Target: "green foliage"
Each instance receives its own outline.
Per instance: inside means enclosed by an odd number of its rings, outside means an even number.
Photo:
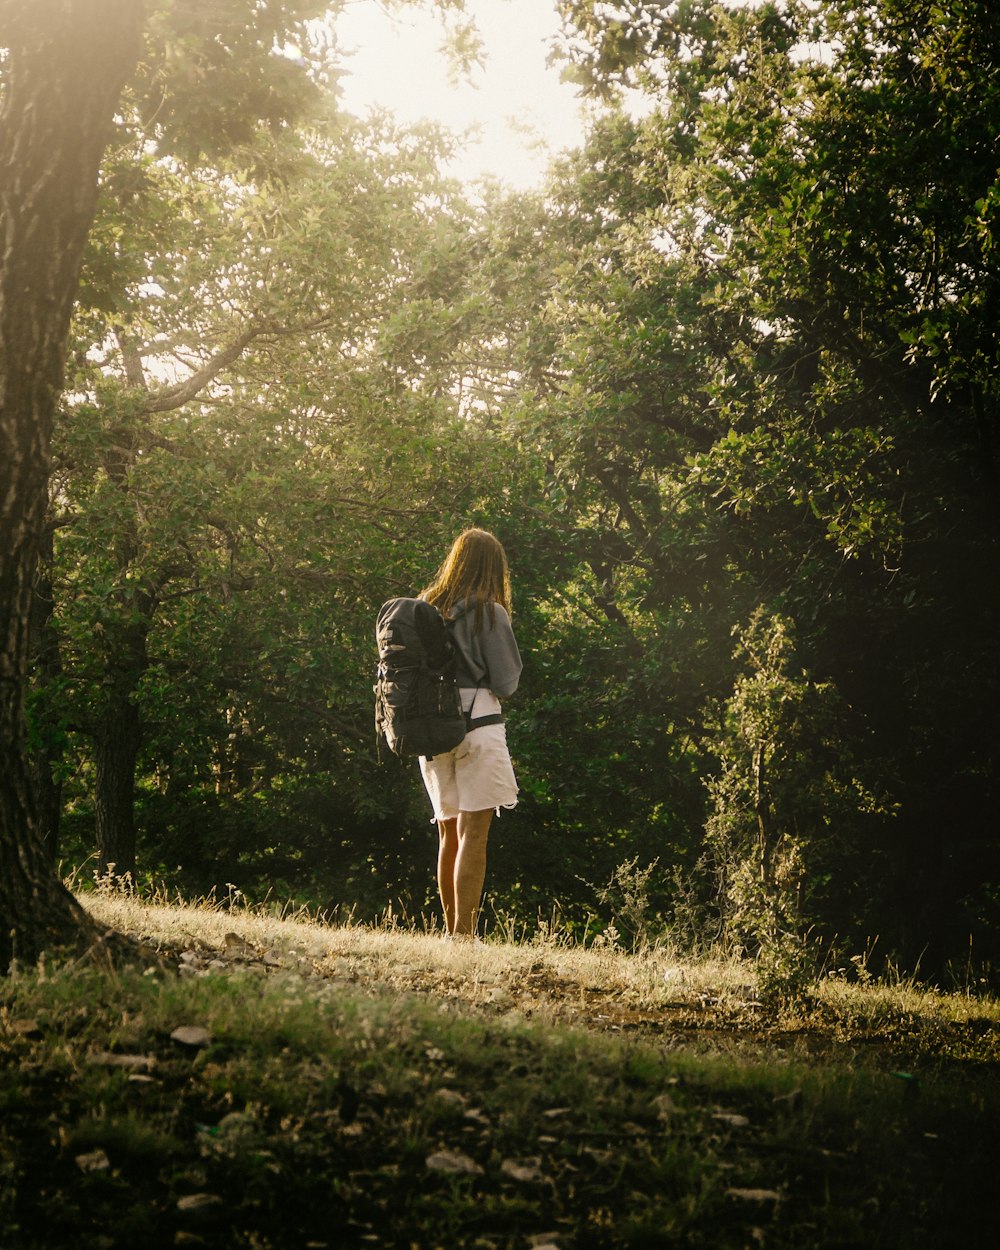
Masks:
[[[996,628],[996,459],[990,434],[992,375],[950,374],[936,318],[958,317],[967,345],[993,328],[970,301],[995,283],[988,222],[994,174],[983,122],[997,110],[992,73],[995,33],[980,6],[858,5],[564,5],[576,35],[566,42],[578,71],[598,89],[639,84],[656,104],[641,121],[615,120],[596,127],[581,165],[565,165],[556,220],[580,259],[542,315],[560,367],[535,389],[524,430],[548,451],[551,505],[589,556],[595,579],[594,609],[649,644],[632,654],[674,718],[689,726],[704,777],[726,736],[713,714],[736,679],[724,637],[762,602],[794,620],[801,660],[836,716],[824,732],[846,761],[867,756],[886,793],[881,812],[849,818],[830,862],[803,868],[815,892],[813,918],[836,928],[891,925],[947,946],[957,898],[937,910],[940,880],[959,876],[960,843],[993,880],[996,844],[974,832],[995,802],[996,759],[973,725],[997,692],[996,653],[982,630]],[[794,778],[803,770],[791,723],[775,764]],[[934,309],[928,339],[913,330]]]
[[[789,622],[758,609],[740,634],[736,655],[744,667],[723,710],[721,730],[713,745],[719,771],[707,784],[713,809],[706,827],[706,844],[723,909],[725,941],[758,956],[770,982],[792,990],[813,974],[806,934],[824,916],[823,895],[835,873],[843,873],[855,857],[866,828],[865,818],[880,810],[879,802],[858,775],[858,762],[850,758],[843,733],[844,711],[834,689],[796,670]]]
[[[283,0],[263,7],[245,0],[162,0],[152,5],[146,22],[147,48],[130,93],[143,124],[158,153],[192,163],[232,158],[238,166],[260,161],[260,136],[278,133],[316,105],[325,70],[323,53],[310,36],[310,25],[338,6],[327,0]],[[297,55],[285,54],[286,45],[294,47]]]
[[[608,106],[596,115],[584,152],[562,157],[541,197],[487,190],[473,203],[437,173],[449,136],[350,121],[316,102],[329,67],[302,27],[319,6],[282,3],[262,15],[231,5],[155,7],[147,59],[123,110],[84,273],[70,382],[56,434],[51,585],[60,664],[39,661],[32,716],[43,768],[65,784],[71,837],[89,836],[100,734],[134,715],[140,861],[199,890],[226,882],[378,911],[392,898],[420,911],[431,887],[432,834],[416,775],[375,761],[370,705],[371,624],[380,601],[424,584],[458,528],[481,523],[500,535],[513,563],[516,629],[527,667],[508,715],[522,802],[494,826],[488,886],[493,907],[530,927],[556,910],[581,937],[613,923],[627,942],[661,923],[684,926],[695,944],[718,930],[771,963],[775,987],[793,984],[835,936],[858,948],[874,933],[904,962],[996,951],[997,756],[989,733],[997,702],[996,225],[996,30],[979,5],[867,0],[762,5],[562,3],[571,72],[612,102],[620,85],[642,87],[649,107],[639,118]],[[273,52],[295,41],[306,64]]]

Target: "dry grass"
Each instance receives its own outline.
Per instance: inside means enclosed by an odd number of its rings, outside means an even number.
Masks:
[[[116,892],[81,894],[81,901],[99,921],[168,952],[225,953],[238,939],[282,967],[309,974],[441,993],[447,997],[590,1023],[652,1022],[665,1016],[691,1024],[693,1011],[704,1024],[727,1027],[750,1018],[773,1029],[820,1027],[842,1037],[894,1029],[902,1019],[928,1027],[1000,1021],[1000,1004],[995,998],[943,992],[910,979],[879,980],[863,975],[860,980],[825,975],[797,999],[763,1009],[758,999],[754,968],[748,961],[720,956],[690,959],[665,944],[634,952],[599,946],[584,947],[551,930],[527,942],[506,941],[496,933],[485,941],[451,941],[441,934],[399,924],[391,915],[380,925],[328,924],[302,910],[284,914],[277,908],[243,905],[241,900],[145,901]]]

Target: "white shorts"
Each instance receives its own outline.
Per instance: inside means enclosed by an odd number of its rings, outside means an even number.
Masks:
[[[434,810],[434,821],[452,820],[462,811],[470,812],[515,807],[518,789],[506,740],[506,726],[502,723],[477,728],[468,733],[463,741],[451,751],[428,760],[422,756],[419,761],[424,783]],[[499,699],[483,689],[476,698],[474,713],[477,717],[500,711]]]

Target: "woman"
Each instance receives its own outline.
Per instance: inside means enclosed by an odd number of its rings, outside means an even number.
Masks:
[[[518,790],[507,746],[503,722],[471,728],[462,743],[449,753],[420,760],[421,771],[439,829],[438,881],[447,932],[454,937],[474,934],[485,876],[487,840],[494,811],[515,806]],[[457,675],[463,706],[473,721],[498,716],[501,699],[514,693],[523,667],[510,622],[511,593],[509,571],[503,547],[493,535],[480,529],[468,529],[455,540],[434,581],[419,596],[437,607],[447,622],[457,655]]]

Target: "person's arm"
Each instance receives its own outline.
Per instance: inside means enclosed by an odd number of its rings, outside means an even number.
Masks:
[[[508,613],[501,605],[494,605],[494,621],[490,623],[488,610],[485,616],[483,631],[480,637],[481,649],[489,672],[490,688],[498,698],[507,698],[516,691],[523,666]]]

